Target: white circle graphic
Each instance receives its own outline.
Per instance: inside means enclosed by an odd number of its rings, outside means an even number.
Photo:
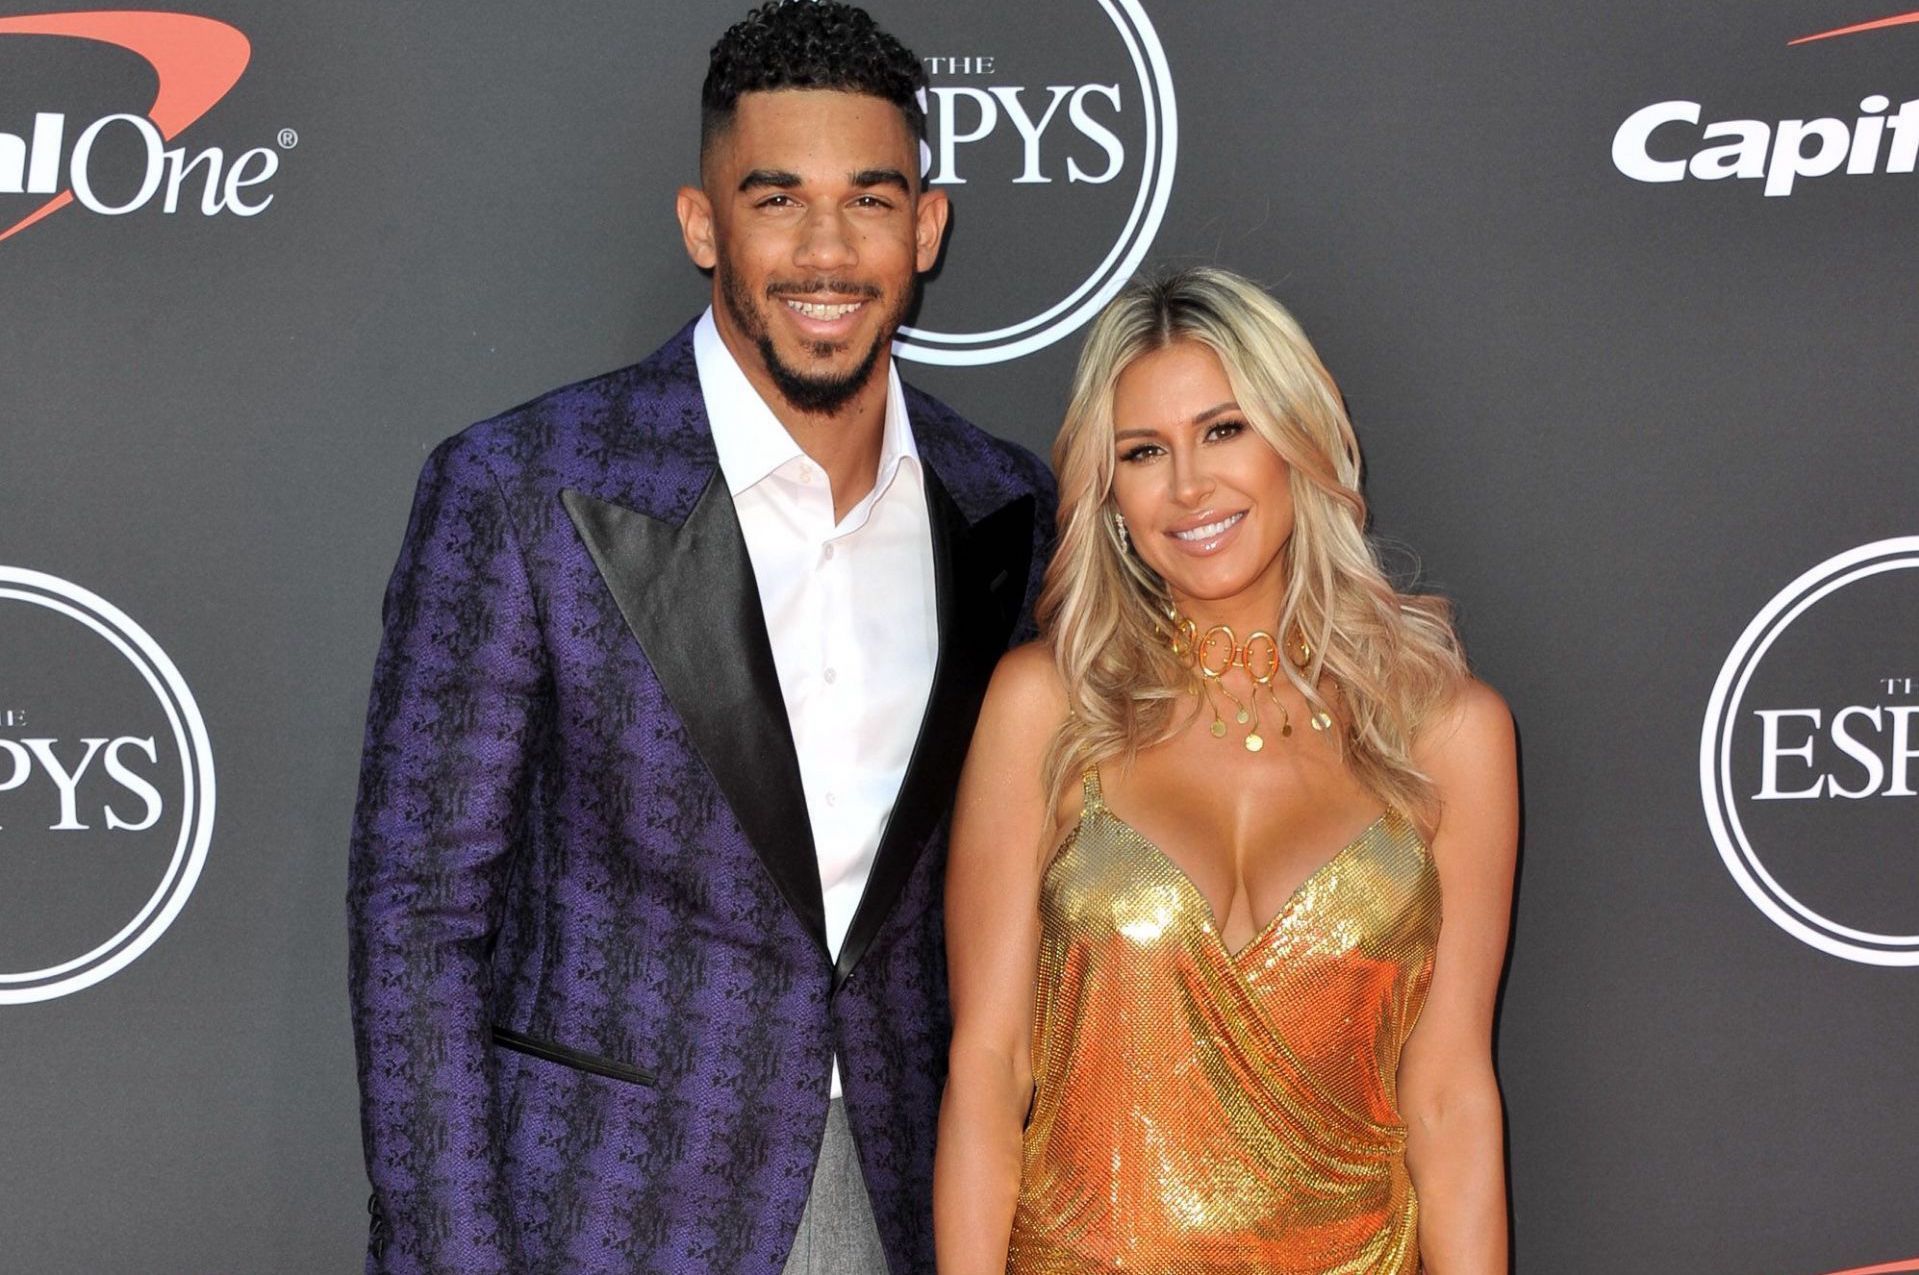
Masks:
[[[153,638],[127,615],[97,595],[66,580],[40,572],[0,565],[0,600],[37,605],[78,623],[109,643],[138,672],[155,695],[171,727],[181,761],[182,809],[179,836],[169,863],[152,895],[118,931],[78,957],[44,969],[0,973],[0,1005],[44,1001],[67,995],[104,980],[143,954],[177,918],[201,875],[211,837],[215,804],[215,775],[205,723],[188,686],[171,660]]]
[[[1134,65],[1144,105],[1145,156],[1138,190],[1125,225],[1109,251],[1085,280],[1052,306],[1020,322],[978,333],[946,333],[902,324],[894,344],[894,353],[903,358],[932,365],[975,366],[1009,361],[1049,346],[1081,327],[1122,288],[1143,261],[1159,230],[1172,189],[1178,142],[1177,109],[1169,67],[1163,47],[1139,0],[1096,0],[1117,29]]]
[[[1716,681],[1706,712],[1700,747],[1700,780],[1707,820],[1723,862],[1744,893],[1761,912],[1788,933],[1819,950],[1852,961],[1881,966],[1919,966],[1919,935],[1887,935],[1860,930],[1818,913],[1788,892],[1765,867],[1749,838],[1737,808],[1731,778],[1731,734],[1748,684],[1774,642],[1798,619],[1832,593],[1860,580],[1892,571],[1919,569],[1919,535],[1881,540],[1838,555],[1809,570],[1778,593],[1750,623],[1735,644]]]

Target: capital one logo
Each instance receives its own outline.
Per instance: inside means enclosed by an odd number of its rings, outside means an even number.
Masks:
[[[1919,689],[1919,535],[1874,542],[1831,558],[1791,582],[1764,607],[1735,642],[1713,688],[1700,740],[1700,784],[1709,826],[1723,862],[1750,902],[1787,933],[1828,954],[1876,966],[1919,966]]]
[[[1051,4],[1012,7],[985,24],[971,6],[929,6],[915,16],[914,43],[926,57],[929,138],[921,153],[928,184],[950,191],[955,211],[944,258],[912,321],[900,328],[896,349],[903,358],[943,365],[985,365],[1017,358],[1053,344],[1085,324],[1143,262],[1161,223],[1172,188],[1178,143],[1177,104],[1163,46],[1140,0],[1064,0]]]
[[[175,665],[147,632],[111,603],[76,584],[36,571],[0,565],[0,1005],[42,1001],[70,994],[109,977],[143,954],[178,917],[202,872],[213,827],[216,782],[206,728],[194,698]]]
[[[204,215],[255,216],[267,208],[274,196],[261,188],[277,173],[281,160],[275,148],[256,146],[229,157],[219,145],[197,149],[168,145],[229,93],[250,61],[251,46],[244,34],[223,22],[191,15],[159,12],[99,11],[0,17],[0,37],[62,37],[112,46],[135,53],[149,64],[158,85],[145,113],[111,112],[88,121],[57,110],[35,110],[19,119],[0,117],[0,195],[49,196],[13,220],[9,200],[0,199],[0,242],[72,204],[106,217],[124,215],[158,204],[167,215],[194,208]],[[282,129],[277,142],[282,149],[297,145],[297,133]]]
[[[1657,102],[1633,112],[1617,127],[1612,144],[1612,162],[1619,173],[1647,184],[1740,179],[1760,182],[1766,197],[1785,197],[1794,193],[1802,179],[1842,175],[1913,174],[1919,165],[1919,96],[1894,104],[1894,97],[1876,90],[1861,93],[1855,109],[1842,116],[1826,115],[1780,119],[1720,118],[1707,121],[1707,108],[1699,101],[1680,99]],[[1854,24],[1790,40],[1794,47],[1912,27],[1919,23],[1919,11]],[[1894,33],[1893,37],[1913,40],[1919,52],[1919,29]]]
[[[1831,1275],[1902,1275],[1906,1273],[1919,1272],[1919,1258],[1910,1260],[1890,1262],[1832,1272]]]

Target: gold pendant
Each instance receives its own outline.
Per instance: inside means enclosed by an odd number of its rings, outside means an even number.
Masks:
[[[1261,730],[1259,696],[1262,690],[1281,714],[1281,737],[1293,735],[1290,713],[1273,686],[1282,660],[1281,646],[1269,632],[1255,631],[1241,647],[1231,627],[1218,624],[1201,635],[1193,621],[1177,617],[1171,647],[1181,662],[1198,675],[1197,689],[1214,716],[1208,731],[1216,738],[1226,738],[1227,726],[1212,693],[1215,687],[1234,704],[1236,723],[1250,727],[1242,742],[1247,752],[1262,752],[1266,742]],[[1243,701],[1224,684],[1225,675],[1235,667],[1243,668],[1253,684],[1250,695]],[[1313,653],[1297,628],[1298,650],[1294,658],[1303,664]],[[1322,712],[1311,719],[1315,729],[1323,732],[1331,723],[1330,716]]]

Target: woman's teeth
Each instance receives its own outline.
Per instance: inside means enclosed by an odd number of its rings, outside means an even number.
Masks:
[[[1234,525],[1244,517],[1244,512],[1232,515],[1220,521],[1186,531],[1174,533],[1176,538],[1187,541],[1200,541],[1212,539]]]

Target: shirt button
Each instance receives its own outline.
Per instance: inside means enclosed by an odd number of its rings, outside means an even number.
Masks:
[[[829,684],[835,683],[837,679],[837,674],[834,668],[828,667],[824,672],[824,680]]]
[[[823,555],[826,560],[833,559],[835,552],[834,546],[828,543],[823,550]]]
[[[814,472],[811,466],[802,464],[799,469],[799,475],[800,481],[804,484],[812,484],[814,477]]]
[[[825,797],[826,804],[830,807],[836,806],[836,795],[832,793],[828,793]]]

